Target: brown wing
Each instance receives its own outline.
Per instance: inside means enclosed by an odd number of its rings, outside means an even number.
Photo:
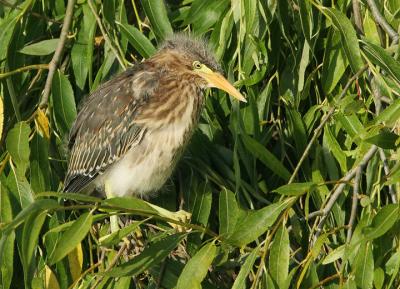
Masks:
[[[157,85],[158,73],[146,71],[145,64],[139,64],[107,82],[87,97],[70,132],[69,146],[71,153],[68,169],[64,184],[64,192],[79,192],[92,181],[95,177],[103,172],[128,151],[132,147],[140,142],[145,132],[144,126],[135,123],[135,119],[140,112],[141,107],[147,103]]]

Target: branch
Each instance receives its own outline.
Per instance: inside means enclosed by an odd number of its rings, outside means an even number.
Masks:
[[[353,13],[354,17],[354,21],[357,29],[359,33],[364,34],[362,19],[362,17],[360,7],[359,0],[352,0]]]
[[[104,27],[98,14],[97,13],[92,1],[93,0],[88,0],[88,3],[90,8],[96,19],[97,24],[98,24],[105,41],[109,43],[110,47],[117,59],[120,65],[125,69],[126,69],[126,66],[124,61],[119,54],[117,50],[113,45],[113,43],[109,37]]]
[[[392,40],[393,44],[397,44],[399,40],[399,36],[398,34],[391,26],[386,20],[380,12],[374,0],[367,0],[368,5],[375,20],[389,36]]]
[[[288,182],[288,184],[292,183],[294,180],[302,164],[309,153],[313,145],[313,144],[318,137],[323,128],[332,115],[333,115],[335,111],[335,107],[331,107],[328,112],[323,118],[321,121],[320,125],[314,130],[314,133],[302,155],[291,176]],[[345,95],[347,91],[354,80],[355,81],[368,67],[368,65],[364,65],[354,76],[349,79],[338,98],[337,101],[341,100]]]
[[[322,211],[322,217],[317,227],[315,236],[314,237],[314,243],[320,235],[322,231],[323,227],[328,215],[329,214],[338,198],[343,191],[346,185],[346,182],[349,182],[356,174],[358,170],[362,170],[370,160],[375,154],[379,147],[372,145],[368,152],[364,156],[360,163],[346,174],[342,180],[342,183],[338,185],[327,203],[325,207]]]
[[[349,243],[351,239],[353,231],[353,227],[356,216],[357,210],[359,192],[361,176],[362,174],[362,169],[363,168],[359,167],[356,172],[353,185],[353,190],[352,205],[350,217],[348,225],[348,228],[346,242]]]
[[[41,70],[42,69],[48,69],[49,65],[47,64],[38,64],[34,65],[31,65],[18,68],[12,71],[9,71],[4,73],[0,73],[0,79],[8,77],[12,75],[26,71],[32,70],[35,69]]]
[[[64,21],[59,40],[54,54],[48,66],[49,70],[42,96],[39,106],[41,108],[47,107],[50,92],[51,88],[52,81],[63,51],[68,33],[72,20],[73,12],[74,8],[75,0],[68,0]]]

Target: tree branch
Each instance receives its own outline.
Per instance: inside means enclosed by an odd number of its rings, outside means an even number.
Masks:
[[[321,121],[320,125],[314,130],[314,133],[303,153],[292,174],[288,182],[288,184],[292,183],[294,180],[302,164],[309,153],[315,141],[318,137],[323,128],[332,115],[333,115],[335,111],[335,107],[331,107],[328,112],[323,118]],[[368,67],[368,65],[365,65],[352,77],[349,79],[342,91],[337,100],[341,100],[345,95],[347,91],[354,80],[355,81]]]
[[[362,19],[361,11],[359,1],[361,0],[352,0],[353,13],[355,25],[358,31],[358,33],[364,34]]]
[[[68,0],[68,2],[64,19],[63,25],[58,43],[54,54],[48,66],[49,70],[42,96],[42,97],[38,107],[43,108],[47,106],[51,88],[52,81],[63,51],[68,33],[72,20],[73,12],[74,8],[75,0]]]
[[[359,191],[361,178],[362,172],[362,168],[360,167],[356,170],[356,174],[354,179],[353,188],[352,206],[351,211],[348,227],[346,242],[349,243],[351,239],[352,235],[354,222],[356,217],[358,201]]]
[[[399,40],[399,36],[398,34],[391,26],[386,20],[380,12],[374,0],[367,0],[368,5],[374,18],[374,19],[382,28],[389,36],[392,40],[393,44],[397,44]]]
[[[330,198],[325,207],[322,211],[322,217],[317,227],[315,236],[314,237],[314,243],[320,235],[328,215],[332,209],[334,204],[337,200],[340,195],[343,191],[346,185],[346,182],[349,182],[356,174],[358,170],[362,170],[370,160],[375,154],[378,149],[374,144],[365,155],[358,165],[349,171],[342,179],[342,183],[338,185],[333,193]]]
[[[114,46],[105,29],[98,14],[97,13],[92,1],[93,0],[88,0],[88,3],[90,8],[96,19],[97,24],[98,24],[105,41],[109,43],[110,47],[117,59],[120,65],[125,69],[126,69],[126,66],[124,61],[119,54],[117,50]]]

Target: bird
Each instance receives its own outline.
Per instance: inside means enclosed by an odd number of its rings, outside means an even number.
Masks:
[[[101,85],[85,98],[70,131],[68,145],[70,152],[69,162],[63,188],[63,192],[97,192],[106,197],[120,197],[133,196],[147,198],[158,191],[172,174],[177,163],[195,130],[205,101],[205,89],[210,88],[219,88],[240,101],[247,102],[244,97],[222,74],[221,68],[204,39],[196,38],[187,34],[176,33],[166,39],[152,56],[128,69]]]

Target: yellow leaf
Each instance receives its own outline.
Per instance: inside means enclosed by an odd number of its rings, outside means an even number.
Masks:
[[[48,266],[46,264],[45,269],[45,288],[48,289],[60,289],[60,287],[56,276]]]
[[[37,112],[35,121],[38,129],[42,136],[48,139],[50,138],[49,127],[49,122],[47,117],[43,111],[42,109],[38,109]]]
[[[68,258],[70,270],[73,281],[75,281],[80,277],[82,269],[83,259],[83,255],[81,243],[79,243],[72,252],[68,254]]]

